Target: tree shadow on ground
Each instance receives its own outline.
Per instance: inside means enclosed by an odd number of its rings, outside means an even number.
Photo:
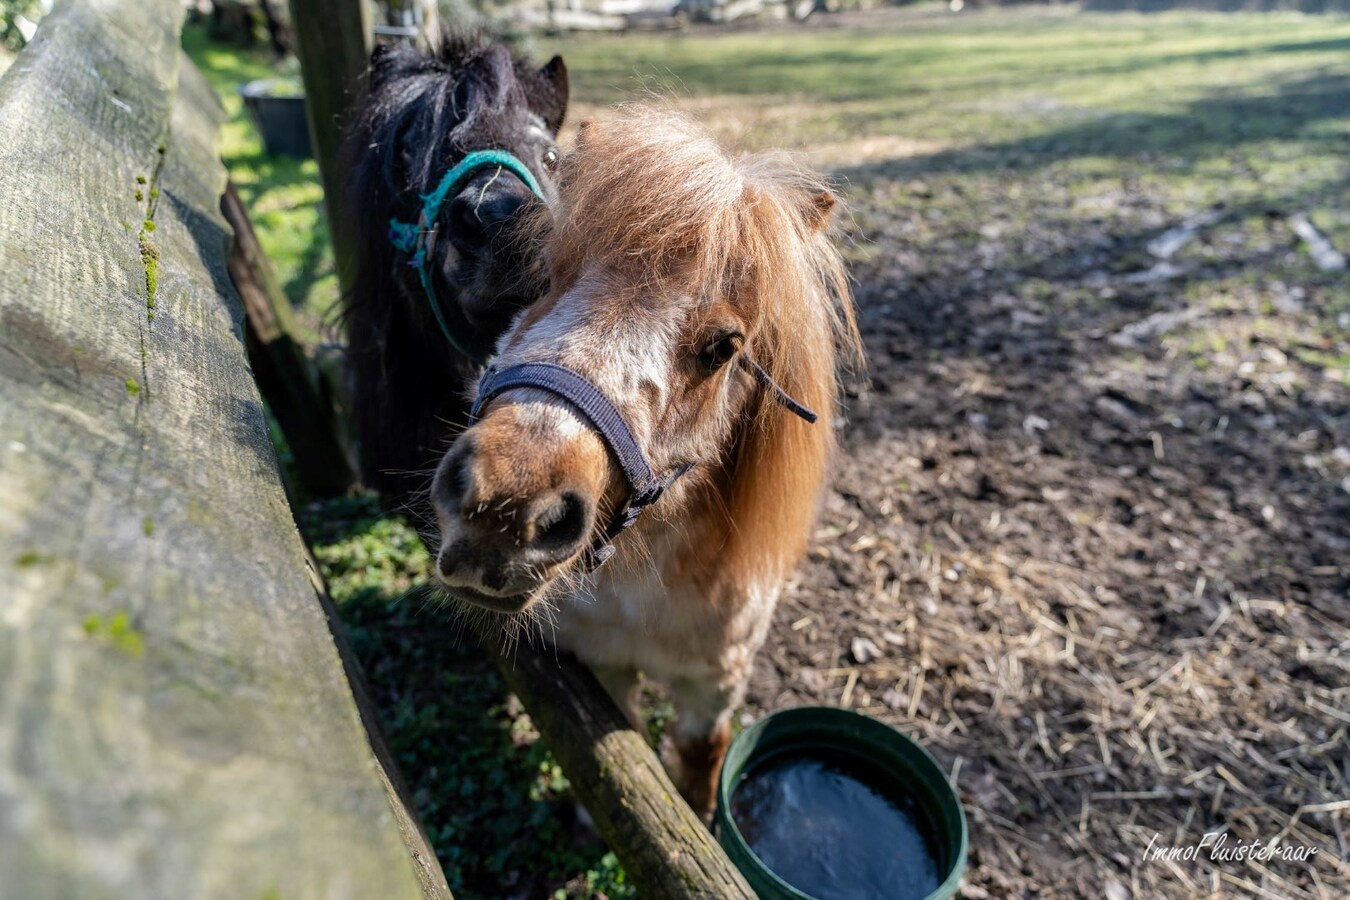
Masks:
[[[305,306],[308,291],[323,274],[331,245],[326,214],[321,203],[316,205],[318,220],[311,233],[311,238],[300,255],[298,267],[295,272],[282,287],[293,305],[298,308]],[[337,314],[336,308],[328,310],[314,310],[321,319],[331,318]]]
[[[474,635],[425,588],[425,555],[416,532],[382,513],[371,496],[310,504],[298,518],[327,576],[339,616],[369,688],[383,732],[456,898],[526,898],[547,896],[570,880],[605,867],[606,847],[577,821],[576,807],[564,777]]]
[[[1244,145],[1273,139],[1298,141],[1332,152],[1344,152],[1346,137],[1335,130],[1314,128],[1320,124],[1350,119],[1350,75],[1319,74],[1276,85],[1269,94],[1226,96],[1219,94],[1192,101],[1174,113],[1121,113],[1092,117],[1080,122],[1014,140],[982,144],[913,157],[883,161],[838,169],[837,174],[851,183],[885,179],[907,179],[934,173],[1027,170],[1082,157],[1137,160],[1141,165],[1168,155],[1191,161],[1241,150]]]
[[[1098,890],[1108,874],[1162,891],[1184,885],[1141,860],[1150,837],[1224,830],[1245,841],[1289,832],[1335,856],[1334,826],[1296,813],[1303,806],[1333,802],[1350,750],[1335,705],[1345,681],[1337,650],[1349,636],[1349,475],[1350,393],[1344,382],[1347,302],[1344,275],[1315,269],[1286,217],[1346,194],[1344,167],[1326,165],[1308,177],[1269,178],[1267,145],[1331,158],[1345,140],[1327,126],[1347,116],[1348,79],[1322,75],[1279,85],[1268,97],[1206,97],[1174,115],[1114,116],[1029,138],[846,169],[861,223],[876,230],[872,252],[852,267],[870,370],[850,401],[839,475],[815,558],[781,608],[751,695],[759,708],[841,700],[921,735],[964,785],[981,885],[993,894],[1011,885],[999,874],[1032,858],[1052,859],[1062,892]],[[1202,164],[1244,183],[1199,209],[1185,188]],[[1179,248],[1162,254],[1149,246],[1199,213],[1211,213]],[[1315,891],[1306,866],[1276,866],[1281,892]],[[860,665],[849,640],[866,636],[882,655]],[[1166,156],[1181,158],[1176,179],[1149,178]],[[1099,169],[1074,168],[1089,156],[1108,160]],[[1315,860],[1322,879],[1338,874]]]

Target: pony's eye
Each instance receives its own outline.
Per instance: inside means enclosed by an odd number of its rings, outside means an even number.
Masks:
[[[741,349],[744,339],[743,335],[736,333],[728,333],[717,338],[705,346],[699,353],[700,364],[710,373],[718,370],[733,358]]]
[[[548,171],[552,172],[556,170],[559,162],[559,154],[557,150],[553,149],[547,149],[542,156],[542,164]]]

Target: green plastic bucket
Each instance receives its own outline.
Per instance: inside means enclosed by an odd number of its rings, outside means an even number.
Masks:
[[[802,892],[778,876],[754,854],[733,819],[730,802],[743,774],[784,754],[817,755],[828,759],[852,761],[850,768],[884,782],[873,786],[913,799],[915,811],[927,827],[940,883],[926,900],[943,900],[956,896],[964,869],[968,844],[967,826],[961,804],[943,769],[923,747],[891,727],[869,717],[845,710],[825,707],[801,707],[773,713],[744,730],[731,744],[720,772],[715,827],[719,842],[761,900],[826,900]],[[803,842],[810,841],[810,823],[803,823]]]

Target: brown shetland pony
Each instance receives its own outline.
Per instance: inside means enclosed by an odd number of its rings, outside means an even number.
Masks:
[[[452,597],[500,614],[507,630],[528,622],[550,626],[557,645],[586,661],[633,720],[639,672],[667,684],[677,711],[665,758],[683,795],[705,817],[711,808],[717,771],[729,740],[731,711],[740,703],[782,587],[807,548],[833,447],[837,354],[860,352],[845,268],[825,230],[835,201],[819,178],[779,156],[729,156],[696,122],[661,106],[621,106],[611,121],[583,126],[576,150],[563,161],[548,253],[551,293],[520,315],[498,346],[497,367],[540,362],[565,366],[597,387],[621,413],[655,472],[693,466],[616,544],[616,557],[595,571],[585,571],[586,549],[629,500],[629,487],[608,447],[565,400],[534,388],[510,389],[488,403],[480,421],[461,435],[440,464],[431,494],[441,535],[436,581]],[[821,417],[814,426],[789,413],[737,358],[742,354],[760,364],[777,385]]]

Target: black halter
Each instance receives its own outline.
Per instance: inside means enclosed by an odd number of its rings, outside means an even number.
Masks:
[[[655,473],[623,416],[605,394],[576,372],[553,363],[526,363],[499,370],[494,365],[485,371],[478,385],[478,394],[470,412],[469,425],[476,424],[484,407],[494,398],[509,389],[530,388],[547,392],[567,402],[601,438],[619,465],[630,488],[630,495],[626,506],[605,528],[585,552],[582,564],[589,573],[614,556],[613,542],[622,532],[633,525],[642,511],[656,503],[673,483],[694,467],[695,463],[688,463],[660,476]],[[738,358],[739,366],[754,376],[759,384],[774,392],[776,401],[807,422],[814,424],[819,417],[784,391],[761,366],[742,354]]]

